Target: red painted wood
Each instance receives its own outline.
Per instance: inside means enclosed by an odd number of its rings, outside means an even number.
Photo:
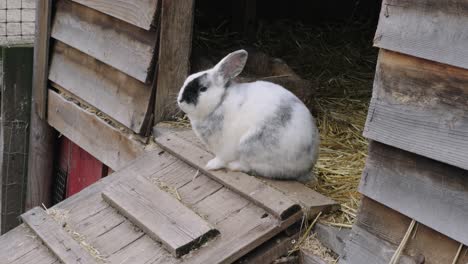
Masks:
[[[66,198],[78,192],[97,181],[108,174],[108,169],[105,165],[67,138],[62,136],[60,139],[59,154],[59,165],[62,170],[67,172],[67,177]]]

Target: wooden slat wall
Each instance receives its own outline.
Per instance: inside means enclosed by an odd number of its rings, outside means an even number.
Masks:
[[[145,123],[148,112],[152,92],[150,87],[131,77],[71,47],[66,45],[59,41],[56,41],[52,49],[53,53],[50,68],[49,79],[86,102],[94,106],[117,121],[129,128],[138,133],[145,131]]]
[[[374,44],[378,47],[403,53],[414,56],[468,69],[468,5],[466,0],[451,0],[447,1],[433,0],[383,0],[379,23],[375,37]]]
[[[56,39],[97,59],[142,82],[150,82],[152,76],[154,55],[156,44],[158,38],[157,31],[153,28],[146,30],[136,27],[123,21],[103,14],[99,12],[68,0],[62,0],[57,2],[52,29],[51,36]]]
[[[158,0],[134,0],[130,1],[126,0],[72,0],[81,4],[92,8],[101,12],[117,18],[144,29],[149,30],[155,18],[155,14],[158,7]]]
[[[399,245],[411,222],[410,218],[391,209],[371,199],[364,197],[362,201],[357,219],[350,239],[355,241],[347,242],[345,250],[345,255],[343,259],[340,263],[388,263],[387,258],[392,255],[397,246]],[[417,264],[422,263],[429,264],[452,263],[460,244],[446,236],[433,230],[419,223],[411,235],[403,252],[404,259],[400,259],[400,263],[410,263]],[[468,262],[468,254],[464,254],[468,249],[464,246],[456,264],[463,264]],[[386,251],[382,253],[383,247],[374,248],[375,244],[380,245],[385,245]],[[370,243],[364,243],[355,240],[357,239],[362,239]],[[379,260],[378,262],[369,261],[370,258],[375,258]],[[460,232],[465,231],[461,228]]]
[[[465,244],[468,244],[468,171],[451,166],[376,142],[371,142],[369,149],[369,154],[360,187],[360,192],[369,197],[431,228]]]
[[[468,70],[453,67],[388,51],[381,50],[376,71],[373,96],[370,106],[364,134],[368,138],[412,152],[468,170],[468,85]]]
[[[81,108],[74,103],[67,100],[57,93],[49,89],[49,100],[48,104],[49,116],[48,120],[51,126],[52,126],[75,143],[79,143],[80,147],[84,149],[92,155],[114,170],[118,170],[126,164],[144,152],[144,144],[143,144],[108,124],[97,116]]]

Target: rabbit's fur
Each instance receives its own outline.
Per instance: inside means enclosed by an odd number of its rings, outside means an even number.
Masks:
[[[178,95],[178,105],[187,115],[191,122],[193,130],[200,139],[216,157],[208,162],[206,166],[207,170],[215,170],[223,168],[276,179],[307,181],[314,175],[311,171],[318,158],[319,136],[315,121],[307,107],[293,94],[281,86],[268,82],[260,81],[249,83],[235,83],[231,80],[240,74],[247,60],[248,54],[244,49],[229,54],[211,69],[190,75],[186,80]]]

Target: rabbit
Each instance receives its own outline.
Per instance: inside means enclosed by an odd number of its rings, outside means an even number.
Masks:
[[[303,102],[292,93],[281,86],[270,82],[260,81],[248,83],[236,83],[232,80],[241,73],[247,61],[248,53],[244,50],[239,50],[229,54],[211,69],[192,74],[188,76],[179,92],[177,99],[178,106],[188,117],[195,133],[201,142],[216,156],[206,164],[206,170],[215,170],[224,169],[243,172],[251,175],[282,180],[295,180],[303,182],[313,180],[313,174],[312,170],[317,160],[320,141],[315,119]]]

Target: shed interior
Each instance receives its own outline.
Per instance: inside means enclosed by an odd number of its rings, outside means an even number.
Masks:
[[[357,189],[367,154],[368,142],[362,135],[371,94],[378,50],[372,46],[380,9],[380,1],[300,1],[259,0],[251,1],[204,1],[196,1],[191,62],[191,71],[195,72],[209,68],[229,52],[242,48],[249,50],[249,62],[238,81],[268,80],[281,84],[296,94],[309,108],[317,120],[321,136],[320,157],[315,169],[318,181],[309,183],[315,190],[336,200],[342,205],[340,211],[329,215],[322,216],[320,221],[333,226],[350,228],[355,218],[360,199]],[[187,122],[179,118],[178,122]]]

